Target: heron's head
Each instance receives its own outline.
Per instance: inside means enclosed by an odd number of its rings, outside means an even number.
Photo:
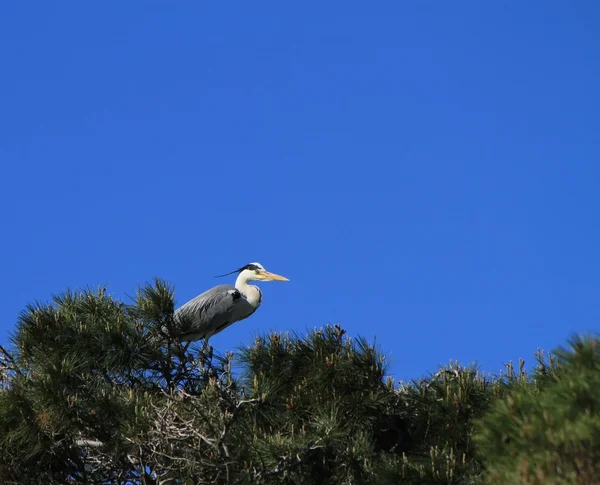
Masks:
[[[257,262],[253,262],[246,265],[239,269],[227,274],[218,276],[224,276],[235,273],[239,273],[247,281],[289,281],[289,279],[271,272],[267,271],[261,264]]]

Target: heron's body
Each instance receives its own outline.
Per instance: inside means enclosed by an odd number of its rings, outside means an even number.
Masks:
[[[203,293],[181,306],[175,313],[175,320],[179,331],[178,340],[183,341],[193,341],[209,338],[213,335],[220,332],[235,322],[243,320],[253,314],[258,308],[262,301],[262,291],[256,286],[250,285],[248,281],[289,281],[285,278],[268,272],[258,263],[252,263],[240,269],[235,285],[219,285]]]

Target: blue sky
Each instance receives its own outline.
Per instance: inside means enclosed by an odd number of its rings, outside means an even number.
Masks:
[[[0,12],[0,137],[3,277],[0,281],[0,342],[6,342],[20,310],[31,300],[46,300],[63,289],[107,284],[110,292],[124,299],[139,284],[160,276],[174,283],[179,304],[222,281],[211,278],[255,260],[292,282],[263,284],[263,305],[253,317],[226,330],[211,341],[219,351],[231,349],[270,329],[299,331],[338,321],[352,335],[376,336],[397,379],[418,377],[453,358],[497,372],[507,360],[525,357],[530,365],[535,348],[553,349],[575,332],[597,331],[600,323],[600,151],[599,147],[600,77],[600,5],[597,1],[333,2],[129,2],[5,2]]]

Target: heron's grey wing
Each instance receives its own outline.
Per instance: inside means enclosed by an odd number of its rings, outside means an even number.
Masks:
[[[241,298],[240,292],[233,285],[219,285],[190,300],[175,311],[175,319],[179,334],[179,340],[193,341],[208,337],[231,324],[236,304]]]

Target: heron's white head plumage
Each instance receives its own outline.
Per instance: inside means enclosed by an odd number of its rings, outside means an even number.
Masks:
[[[247,281],[290,281],[284,277],[270,272],[265,269],[261,264],[257,262],[253,262],[245,266],[240,273],[239,277]]]
[[[246,266],[254,266],[258,268],[259,269],[264,271],[265,269],[260,263],[256,262],[251,262],[253,263],[250,263]]]

